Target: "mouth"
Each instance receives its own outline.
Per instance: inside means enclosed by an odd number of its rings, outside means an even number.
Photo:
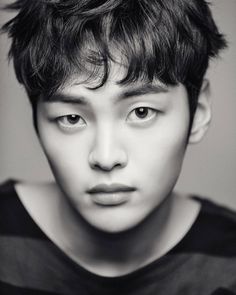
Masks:
[[[136,191],[136,188],[128,186],[121,184],[113,183],[115,184],[100,184],[93,187],[87,191],[87,192],[91,198],[94,203],[101,206],[116,206],[121,205],[128,202],[131,197],[132,192]]]

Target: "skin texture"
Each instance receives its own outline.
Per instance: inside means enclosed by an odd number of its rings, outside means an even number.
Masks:
[[[161,202],[170,195],[179,175],[185,153],[189,123],[189,112],[187,92],[184,86],[180,84],[174,87],[160,87],[154,90],[140,89],[143,85],[141,82],[130,85],[122,86],[116,83],[123,75],[122,70],[114,65],[110,78],[104,86],[95,90],[87,88],[92,85],[80,82],[79,76],[76,82],[66,85],[51,102],[40,101],[38,105],[37,117],[39,138],[61,191],[70,203],[77,214],[83,218],[86,222],[99,230],[110,233],[116,233],[125,231],[138,225],[163,203]],[[88,190],[99,184],[113,184],[115,183],[122,184],[133,188],[135,190],[126,194],[124,203],[114,206],[102,206],[94,202]],[[157,81],[154,85],[160,85]]]

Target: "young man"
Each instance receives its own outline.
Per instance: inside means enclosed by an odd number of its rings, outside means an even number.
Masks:
[[[234,294],[236,290],[236,214],[198,197],[183,197],[172,191],[179,175],[188,143],[196,143],[202,139],[210,123],[209,83],[204,77],[210,58],[215,56],[226,45],[213,20],[206,1],[200,0],[107,0],[100,1],[50,0],[19,0],[7,7],[19,13],[3,27],[12,39],[10,55],[13,59],[17,78],[24,86],[32,104],[35,129],[55,177],[55,183],[45,184],[31,184],[18,181],[9,181],[1,186],[0,241],[0,294],[161,294]]]

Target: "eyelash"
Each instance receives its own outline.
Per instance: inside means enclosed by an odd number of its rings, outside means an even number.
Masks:
[[[128,115],[126,120],[131,123],[136,124],[140,124],[151,121],[152,120],[156,117],[159,112],[159,111],[149,107],[144,107],[140,106],[142,107],[137,107],[131,111]],[[61,116],[57,118],[56,117],[56,121],[61,128],[63,129],[70,130],[74,130],[80,128],[81,128],[87,125],[85,120],[80,116],[76,114],[69,114],[67,115]],[[79,124],[77,123],[82,122]]]

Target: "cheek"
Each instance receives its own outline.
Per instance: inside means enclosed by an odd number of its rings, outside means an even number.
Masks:
[[[188,129],[188,122],[181,120],[176,124],[172,124],[171,120],[169,124],[163,120],[156,129],[150,130],[150,134],[143,134],[133,148],[136,152],[133,155],[133,163],[138,163],[134,171],[138,170],[138,168],[142,169],[143,177],[145,182],[150,183],[150,179],[154,179],[152,185],[160,187],[162,183],[162,188],[172,186],[178,178],[180,172],[186,148],[186,141]],[[155,175],[155,180],[152,176]]]
[[[78,181],[86,171],[86,160],[88,157],[87,152],[88,154],[87,144],[85,139],[81,140],[76,140],[76,137],[70,136],[62,136],[53,131],[51,131],[49,127],[40,130],[39,136],[42,146],[52,170],[56,178],[60,178],[60,181],[70,179],[73,181],[75,177]]]
[[[134,143],[133,148],[138,161],[138,158],[152,167],[152,163],[157,161],[161,164],[164,161],[169,161],[171,162],[176,159],[176,160],[180,159],[181,160],[184,154],[186,147],[187,129],[183,128],[181,129],[177,128],[173,128],[166,126],[163,129],[161,125],[155,130],[150,130],[150,134],[146,133],[140,134],[139,140],[133,140]]]
[[[185,144],[182,144],[182,142],[165,141],[164,143],[158,141],[154,142],[145,145],[138,151],[139,159],[137,159],[137,163],[139,163],[140,167],[145,173],[144,177],[148,179],[153,179],[154,174],[156,181],[160,182],[164,182],[170,178],[177,177],[180,171],[182,164],[185,152]]]

